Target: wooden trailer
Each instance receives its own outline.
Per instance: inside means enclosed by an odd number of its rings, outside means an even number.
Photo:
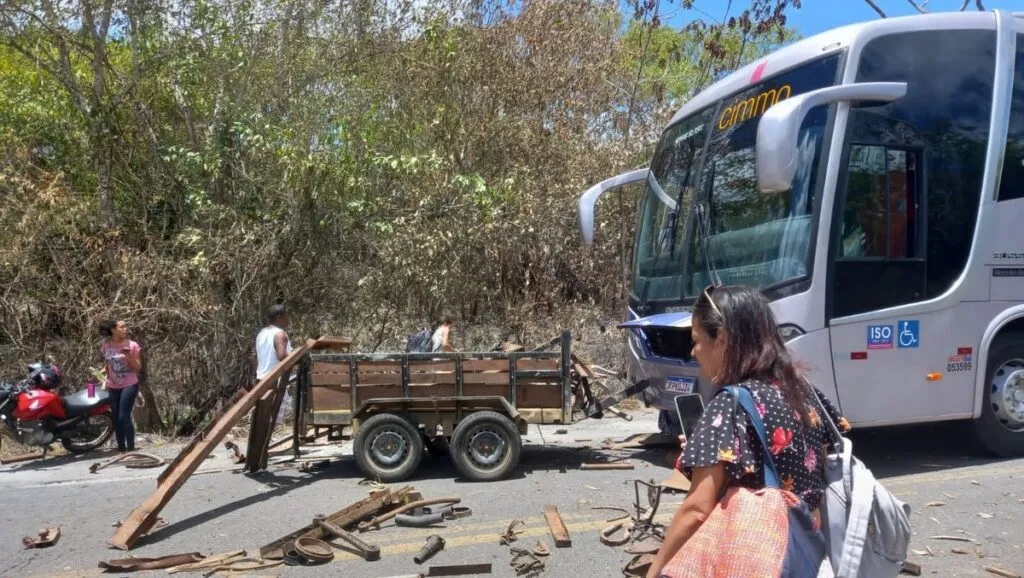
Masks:
[[[577,418],[600,417],[602,409],[626,396],[596,402],[573,368],[570,332],[566,332],[538,350],[514,352],[404,353],[373,354],[309,352],[298,373],[297,403],[304,427],[330,428],[329,439],[340,439],[344,428],[353,438],[353,452],[360,467],[368,477],[390,483],[406,479],[417,469],[425,450],[446,447],[458,471],[469,480],[483,481],[501,479],[517,466],[521,450],[521,436],[531,424],[571,424]]]

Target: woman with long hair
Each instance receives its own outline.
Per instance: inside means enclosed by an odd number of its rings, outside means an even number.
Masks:
[[[140,344],[128,338],[129,330],[125,321],[116,318],[103,321],[100,325],[99,332],[104,338],[100,348],[104,361],[105,385],[109,393],[115,428],[115,433],[118,451],[129,452],[135,450],[135,434],[132,419],[132,412],[139,389],[139,374],[142,369]]]
[[[783,488],[799,497],[811,512],[816,525],[820,524],[818,509],[824,497],[826,456],[832,442],[830,431],[823,420],[831,418],[843,432],[850,427],[825,396],[800,375],[784,342],[767,299],[756,289],[740,286],[709,286],[695,302],[692,320],[693,355],[698,361],[702,375],[718,388],[733,385],[746,387],[750,391],[768,436],[771,454]],[[660,578],[666,566],[712,512],[728,488],[738,486],[757,490],[765,487],[763,455],[760,441],[742,408],[727,390],[719,389],[707,406],[690,440],[685,440],[677,467],[691,482],[691,488],[666,532],[664,541],[647,574],[648,578]],[[820,416],[817,407],[823,407],[829,416]],[[815,403],[810,395],[816,395],[820,404]]]

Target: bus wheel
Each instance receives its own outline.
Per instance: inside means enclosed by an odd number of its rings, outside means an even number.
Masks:
[[[998,337],[990,348],[988,356],[982,414],[974,423],[975,431],[979,440],[988,449],[1001,457],[1018,457],[1024,455],[1024,334],[1012,333]]]
[[[515,426],[508,417],[492,411],[480,411],[471,414],[463,419],[453,432],[450,449],[450,455],[457,470],[466,478],[473,481],[492,481],[504,478],[518,463],[521,451],[521,438]]]
[[[395,414],[383,413],[371,417],[361,424],[353,443],[353,453],[360,468],[367,477],[387,483],[400,481],[409,477],[418,467],[423,456],[424,446],[422,434],[407,420]]]

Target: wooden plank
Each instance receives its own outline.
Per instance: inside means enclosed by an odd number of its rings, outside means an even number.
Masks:
[[[402,375],[399,373],[384,373],[380,374],[358,374],[357,379],[357,386],[370,385],[401,385],[402,381]]]
[[[462,395],[468,397],[491,396],[499,396],[508,399],[508,389],[507,385],[495,384],[482,384],[464,383],[462,387]]]
[[[462,364],[464,374],[476,372],[489,371],[502,371],[507,372],[509,367],[508,359],[465,359]]]
[[[343,374],[331,373],[310,373],[310,382],[311,386],[338,385],[348,386],[350,383],[350,377],[347,372]]]
[[[402,397],[402,389],[400,385],[359,385],[356,389],[357,392],[355,402],[357,406],[367,400],[378,398],[397,398]]]
[[[396,360],[394,361],[389,360],[385,361],[361,361],[357,362],[357,372],[361,374],[366,373],[371,373],[390,372],[401,373],[401,362]]]
[[[447,385],[416,385],[410,384],[409,396],[412,398],[439,397],[453,397],[455,394],[455,384]]]
[[[560,384],[536,385],[525,385],[517,386],[516,399],[516,406],[536,408],[561,408],[563,400],[562,397],[562,389]]]
[[[535,371],[539,370],[558,371],[560,370],[560,360],[556,358],[548,359],[533,359],[528,358],[524,359],[518,359],[516,363],[517,371]]]
[[[224,404],[214,415],[201,432],[195,435],[190,441],[168,465],[161,473],[158,477],[157,481],[158,485],[162,484],[168,475],[177,468],[181,461],[201,442],[208,437],[209,433],[217,423],[217,421],[247,393],[247,389],[239,388]]]
[[[454,373],[436,373],[432,374],[424,373],[419,374],[410,374],[410,385],[431,385],[435,384],[446,385],[455,385],[457,377]]]
[[[287,390],[287,381],[283,377],[278,380],[277,385],[268,392],[270,398],[258,400],[253,412],[252,425],[247,443],[246,458],[244,471],[249,473],[258,471],[266,468],[269,455],[269,446],[272,434],[276,427],[278,415]],[[257,416],[258,411],[263,415]]]
[[[342,386],[324,387],[311,387],[311,398],[310,407],[314,412],[318,411],[340,409],[351,409],[352,405],[351,393],[346,384]]]
[[[551,534],[557,547],[571,547],[571,539],[568,531],[555,505],[544,505],[544,514]]]
[[[409,369],[410,373],[429,372],[427,373],[442,372],[455,372],[455,361],[425,361],[409,360]]]
[[[220,416],[206,431],[203,439],[190,445],[187,452],[169,466],[162,475],[163,480],[152,495],[128,515],[110,540],[110,546],[124,550],[130,549],[139,538],[152,529],[156,522],[159,513],[218,443],[230,430],[233,425],[253,408],[257,401],[261,397],[277,383],[278,379],[293,367],[316,341],[309,339],[306,343],[296,348],[265,377]]]
[[[507,387],[510,381],[510,375],[508,372],[500,373],[464,373],[462,377],[464,385],[473,384],[501,384]]]

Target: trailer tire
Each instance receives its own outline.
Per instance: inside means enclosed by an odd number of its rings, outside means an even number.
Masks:
[[[974,431],[979,442],[989,451],[999,456],[1008,458],[1024,456],[1024,417],[1021,413],[1024,401],[1024,333],[1008,333],[998,337],[989,348],[987,362],[981,416],[973,421]]]
[[[450,447],[451,458],[457,470],[466,478],[472,481],[495,481],[506,477],[517,465],[520,458],[522,443],[519,433],[515,425],[508,417],[493,411],[480,411],[471,414],[462,420],[453,432]]]
[[[359,467],[367,477],[387,483],[402,481],[411,476],[419,466],[424,452],[423,436],[410,421],[396,414],[384,413],[372,416],[362,423],[353,441],[353,452]]]

